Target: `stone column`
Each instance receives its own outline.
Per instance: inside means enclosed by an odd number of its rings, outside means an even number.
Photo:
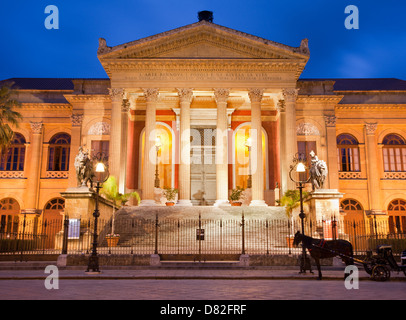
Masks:
[[[377,156],[377,146],[375,134],[377,127],[377,123],[365,123],[366,145],[367,170],[368,174],[368,185],[369,207],[369,214],[382,214],[381,208],[380,185],[379,168]]]
[[[229,96],[229,89],[215,89],[214,94],[217,106],[217,117],[216,140],[216,184],[217,198],[214,206],[225,205],[230,205],[228,199],[228,128],[227,105],[227,100]]]
[[[336,124],[336,117],[332,115],[324,116],[325,119],[326,129],[327,153],[328,157],[328,184],[329,189],[334,189],[338,190],[339,185],[339,181],[338,172],[339,171],[337,157],[338,157],[337,153]]]
[[[112,102],[111,117],[111,130],[110,134],[109,155],[109,170],[110,176],[114,176],[120,185],[120,174],[121,152],[121,145],[122,123],[122,105],[124,90],[120,88],[113,88],[109,90]]]
[[[32,141],[30,145],[31,152],[30,155],[30,161],[29,172],[27,176],[26,208],[25,213],[38,213],[38,207],[39,189],[41,166],[42,151],[43,135],[43,125],[42,121],[40,122],[30,122],[32,133]]]
[[[75,114],[75,113],[71,115],[72,128],[71,131],[71,143],[70,150],[69,169],[68,188],[73,188],[78,187],[78,184],[76,174],[76,170],[74,165],[76,157],[79,151],[79,147],[81,146],[81,134],[83,118],[83,114]]]
[[[127,98],[122,100],[121,117],[121,140],[120,160],[119,181],[119,192],[124,194],[126,191],[126,183],[127,161],[127,157],[128,125],[129,117],[128,115],[130,107],[130,103]]]
[[[155,88],[149,88],[147,89],[143,89],[146,100],[145,134],[144,153],[143,173],[142,194],[142,200],[140,205],[145,206],[152,206],[156,205],[154,198],[154,179],[155,175],[156,153],[155,145],[156,141],[156,136],[155,132],[156,126],[156,110],[159,97],[159,90]]]
[[[252,165],[251,163],[252,175],[252,198],[250,206],[266,206],[264,199],[264,177],[263,166],[262,143],[262,132],[261,109],[261,103],[263,95],[263,89],[251,89],[249,92],[249,96],[251,103],[251,134],[252,142],[251,157]]]
[[[289,168],[292,163],[293,159],[297,152],[297,144],[296,121],[296,100],[298,93],[298,89],[284,89],[283,94],[285,102],[285,133],[285,142],[284,151],[285,153],[283,161],[281,164],[286,171],[288,177]],[[287,177],[286,180],[286,187],[282,185],[282,189],[285,191],[288,189],[296,190],[296,184]]]
[[[193,97],[193,89],[177,89],[180,101],[180,148],[179,171],[179,199],[177,205],[186,206],[192,206],[191,197],[190,172],[190,107]]]
[[[289,163],[286,158],[286,117],[285,100],[279,100],[277,107],[279,111],[279,157],[280,179],[280,183],[279,188],[280,196],[284,195],[288,188],[289,172]]]

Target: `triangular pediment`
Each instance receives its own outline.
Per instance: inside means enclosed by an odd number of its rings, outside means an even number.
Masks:
[[[178,58],[187,59],[199,58],[202,59],[303,59],[307,61],[309,53],[308,54],[307,42],[296,48],[274,42],[201,20],[200,22],[153,36],[134,41],[121,45],[113,47],[108,47],[104,39],[100,40],[98,55],[100,59],[153,59],[157,58],[174,59]]]

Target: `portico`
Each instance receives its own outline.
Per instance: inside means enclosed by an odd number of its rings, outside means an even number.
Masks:
[[[302,41],[301,47],[291,47],[243,33],[202,20],[196,23],[157,35],[109,48],[104,39],[100,39],[98,57],[110,78],[112,106],[109,165],[111,174],[119,179],[120,191],[133,190],[141,191],[142,205],[156,205],[155,173],[158,167],[161,188],[174,187],[179,189],[178,205],[228,205],[229,191],[238,186],[247,188],[248,175],[252,173],[252,188],[250,194],[250,206],[265,206],[274,203],[276,184],[283,191],[292,187],[287,178],[286,165],[297,151],[295,105],[297,94],[297,81],[309,57],[306,40]],[[249,149],[240,142],[249,138],[253,146]],[[155,144],[158,136],[163,143],[158,151]]]

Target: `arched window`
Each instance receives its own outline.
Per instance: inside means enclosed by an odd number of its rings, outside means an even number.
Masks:
[[[26,141],[23,135],[19,133],[14,133],[14,137],[12,142],[10,146],[6,148],[5,152],[1,154],[0,163],[0,170],[5,171],[24,171],[25,151],[25,147]]]
[[[64,133],[60,133],[52,137],[49,143],[48,169],[48,171],[69,171],[69,162],[70,148],[71,138],[69,134]]]
[[[389,225],[390,233],[406,233],[406,201],[402,199],[395,199],[388,205]]]
[[[337,137],[337,142],[339,169],[340,172],[355,172],[360,171],[360,167],[359,152],[358,142],[356,138],[349,134],[342,134]]]
[[[400,136],[396,134],[389,134],[383,138],[383,152],[384,172],[402,172],[406,171],[406,143],[404,139]]]
[[[5,198],[0,201],[0,234],[5,232],[10,234],[11,232],[16,233],[18,232],[18,227],[20,208],[19,203],[15,199],[11,198]]]
[[[47,219],[51,219],[62,220],[62,216],[61,213],[64,209],[65,205],[65,200],[62,198],[55,198],[47,202],[44,208],[44,218]]]

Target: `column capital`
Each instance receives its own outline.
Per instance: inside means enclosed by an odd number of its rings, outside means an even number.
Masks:
[[[252,88],[254,89],[249,89],[249,90],[248,94],[251,102],[260,102],[262,101],[264,89],[258,88]]]
[[[72,123],[72,127],[80,127],[82,124],[84,116],[83,114],[72,114],[70,117]]]
[[[378,124],[379,123],[369,123],[365,122],[365,127],[367,136],[368,135],[374,135],[376,131]]]
[[[157,88],[143,88],[144,96],[145,97],[147,102],[158,102],[159,98],[159,89]]]
[[[283,89],[282,92],[283,96],[285,100],[285,101],[290,102],[295,102],[297,98],[299,90],[299,89],[290,88],[288,89]]]
[[[222,88],[217,88],[215,89],[214,90],[214,95],[216,103],[225,102],[227,102],[230,92],[230,89]]]
[[[122,102],[122,112],[124,113],[128,113],[130,109],[130,100],[128,99],[123,99]]]
[[[280,112],[284,112],[286,111],[285,106],[285,100],[281,99],[280,101],[279,99],[276,105],[276,109]]]
[[[108,88],[110,97],[111,97],[112,101],[120,101],[124,98],[125,92],[126,91],[122,88]]]
[[[181,103],[184,102],[191,103],[193,98],[193,89],[189,88],[177,88],[178,95]]]
[[[31,129],[34,134],[40,134],[42,133],[43,123],[42,121],[38,122],[34,122],[30,121],[30,123]]]
[[[335,127],[336,125],[336,118],[337,120],[336,116],[332,115],[325,115],[324,118],[326,126],[327,127]]]

